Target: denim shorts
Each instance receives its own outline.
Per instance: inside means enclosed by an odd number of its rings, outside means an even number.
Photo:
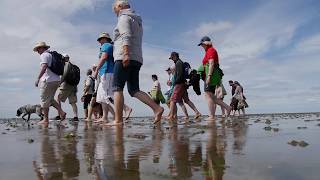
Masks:
[[[123,91],[126,81],[129,94],[132,96],[134,96],[134,94],[140,91],[139,84],[139,72],[142,65],[140,62],[132,60],[130,60],[129,64],[127,67],[123,67],[122,61],[119,61],[119,60],[115,62],[114,69],[114,79],[113,84],[114,90],[115,92],[119,91]]]

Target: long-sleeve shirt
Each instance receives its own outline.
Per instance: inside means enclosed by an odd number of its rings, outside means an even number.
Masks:
[[[175,84],[181,84],[185,83],[184,70],[183,62],[180,59],[176,61],[175,64]]]

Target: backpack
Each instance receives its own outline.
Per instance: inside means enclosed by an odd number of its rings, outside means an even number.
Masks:
[[[93,82],[91,86],[93,92],[95,92],[95,79],[93,77],[89,76],[89,77],[92,81]]]
[[[189,63],[187,62],[183,62],[184,74],[184,79],[188,79],[191,77],[189,76],[191,71],[191,67]]]
[[[52,61],[50,66],[49,67],[50,70],[54,73],[60,76],[61,75],[63,75],[64,69],[64,63],[63,56],[55,51],[51,51],[50,53],[52,56]]]
[[[70,85],[75,86],[79,84],[80,80],[80,68],[77,66],[69,62],[70,67],[66,74],[65,79],[66,83],[68,83]]]

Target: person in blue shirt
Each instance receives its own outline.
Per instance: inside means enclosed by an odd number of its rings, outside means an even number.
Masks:
[[[110,112],[114,115],[114,111],[112,106],[110,105],[114,103],[113,96],[113,75],[114,65],[113,50],[112,39],[111,39],[109,34],[107,33],[101,33],[97,41],[101,44],[99,56],[99,60],[94,76],[97,80],[98,75],[99,76],[100,82],[98,86],[96,101],[102,105],[103,113],[103,117],[95,122],[101,123],[108,122],[108,113]],[[124,105],[125,117],[126,120],[128,120],[131,114],[132,110],[133,109],[126,105]]]
[[[98,86],[96,101],[102,105],[103,114],[102,118],[96,121],[97,122],[104,122],[108,123],[108,113],[110,112],[114,115],[114,111],[111,105],[113,101],[112,99],[113,97],[113,90],[112,86],[113,78],[113,69],[114,65],[113,52],[112,38],[111,40],[109,33],[102,33],[97,40],[101,45],[100,49],[99,58],[99,63],[97,64],[97,68],[94,74],[95,79],[98,75],[100,79],[100,82]]]

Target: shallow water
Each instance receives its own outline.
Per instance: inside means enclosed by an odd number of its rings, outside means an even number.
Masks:
[[[15,127],[15,120],[11,120],[11,126],[4,119],[0,125],[0,180],[36,179],[122,179],[191,179],[240,180],[244,179],[261,180],[287,179],[294,180],[306,179],[311,180],[318,180],[320,176],[320,158],[319,154],[320,146],[319,140],[320,134],[320,113],[305,114],[250,115],[246,117],[224,120],[218,119],[214,122],[203,121],[199,122],[192,122],[172,127],[166,122],[159,127],[153,128],[151,118],[135,118],[122,128],[104,128],[82,122],[78,124],[69,124],[65,127],[57,126],[51,121],[49,128],[45,129],[34,126],[29,129],[19,124]],[[304,147],[288,145],[288,142],[293,140],[307,142],[308,146]],[[72,132],[76,137],[66,137]],[[268,126],[272,127],[270,131],[263,129]],[[271,121],[270,125],[266,123],[267,119]]]

